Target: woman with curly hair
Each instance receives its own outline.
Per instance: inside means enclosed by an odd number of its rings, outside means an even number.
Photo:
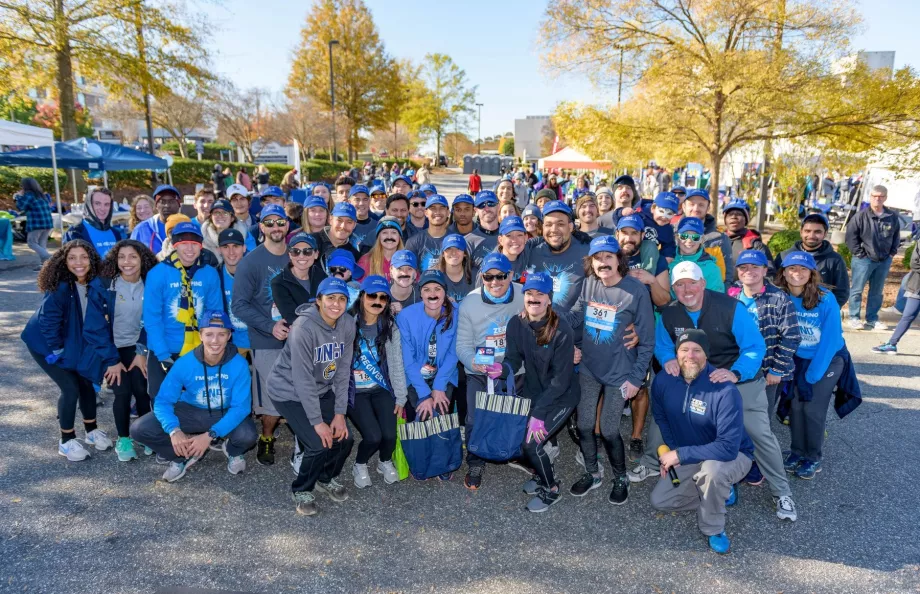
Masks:
[[[89,457],[89,452],[76,438],[74,423],[78,402],[84,421],[85,443],[104,451],[112,447],[112,441],[96,424],[96,395],[93,384],[101,384],[103,376],[113,385],[118,376],[120,364],[117,351],[108,336],[108,326],[103,308],[105,288],[98,276],[101,263],[96,250],[87,241],[76,239],[67,243],[46,262],[38,276],[38,287],[44,294],[41,304],[26,325],[21,336],[34,360],[61,390],[58,402],[58,418],[61,432],[58,453],[71,461],[82,461]]]
[[[146,195],[138,195],[132,200],[129,218],[128,231],[132,232],[137,225],[155,215],[155,204],[152,198]]]
[[[106,289],[104,296],[111,339],[118,353],[117,378],[110,385],[114,393],[113,411],[118,437],[115,448],[119,461],[126,462],[137,458],[134,445],[129,435],[131,400],[135,399],[137,415],[142,416],[151,410],[150,400],[147,389],[147,355],[146,338],[142,323],[144,284],[147,274],[157,263],[157,259],[149,249],[138,241],[127,239],[119,242],[108,252],[101,265],[100,276]]]

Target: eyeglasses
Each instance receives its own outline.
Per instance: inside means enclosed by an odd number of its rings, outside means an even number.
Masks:
[[[484,282],[503,281],[507,279],[509,275],[507,273],[491,274],[486,274],[482,274],[482,278]]]
[[[312,256],[316,251],[312,248],[295,248],[291,247],[293,248],[288,248],[288,253],[296,257],[303,255],[304,256]]]
[[[335,266],[333,267],[329,267],[330,274],[335,275],[339,274],[343,275],[352,271],[349,268],[341,266]]]
[[[288,221],[285,219],[271,219],[273,220],[261,221],[261,222],[266,228],[281,227],[285,227],[288,225]]]
[[[410,203],[411,207],[424,207],[426,203],[427,202],[418,201],[420,202],[412,202]]]
[[[682,232],[678,235],[680,240],[689,241],[693,241],[695,242],[700,240],[701,236],[699,233]]]
[[[371,301],[384,302],[388,301],[389,297],[384,293],[378,293],[374,294],[365,294],[365,298]]]
[[[487,201],[475,207],[478,209],[489,208],[493,208],[497,206],[497,203],[492,201]]]

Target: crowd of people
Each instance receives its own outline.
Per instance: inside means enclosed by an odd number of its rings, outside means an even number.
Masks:
[[[859,386],[842,331],[840,308],[848,302],[850,322],[876,324],[879,302],[871,292],[864,319],[855,287],[878,280],[898,247],[898,231],[884,207],[885,189],[877,186],[852,228],[854,284],[851,289],[845,264],[827,241],[828,220],[816,213],[803,218],[800,242],[776,257],[748,226],[749,210],[742,200],[723,206],[724,232],[709,213],[709,193],[677,187],[642,201],[633,178],[621,176],[608,188],[584,189],[570,207],[550,185],[521,201],[512,178],[448,201],[434,186],[397,174],[388,186],[367,186],[350,177],[310,185],[304,204],[289,202],[280,188],[266,186],[257,194],[237,183],[219,193],[209,184],[195,195],[195,217],[181,215],[181,192],[168,184],[132,202],[130,237],[111,226],[112,194],[97,187],[86,198],[84,222],[69,229],[64,246],[46,259],[37,279],[44,300],[21,333],[30,355],[58,387],[59,454],[74,462],[113,447],[120,462],[154,454],[168,482],[179,480],[212,449],[224,454],[230,474],[245,472],[249,450],[262,466],[276,463],[276,442],[286,429],[291,433],[292,497],[298,514],[318,514],[316,491],[341,504],[350,497],[341,477],[357,433],[361,435],[350,474],[357,489],[401,480],[396,465],[398,425],[458,414],[468,446],[479,425],[478,396],[513,392],[528,401],[526,434],[506,463],[526,471],[527,511],[545,512],[566,494],[582,498],[608,481],[608,503],[623,505],[632,485],[656,477],[650,504],[660,510],[696,510],[700,530],[716,553],[729,551],[725,510],[738,502],[738,483],[768,484],[779,520],[797,520],[791,479],[813,480],[823,469],[826,415],[831,402],[841,418],[861,403]],[[493,457],[467,447],[465,488],[482,489]],[[97,424],[96,389],[105,382],[114,392],[115,440]],[[554,465],[567,439],[577,442],[576,460],[584,472],[566,487]],[[916,316],[920,278],[916,250],[905,318]],[[788,425],[792,448],[782,452],[775,433]],[[632,416],[628,442],[619,433],[623,414]],[[79,405],[85,436],[79,441],[75,428]],[[433,479],[452,480],[452,470]]]

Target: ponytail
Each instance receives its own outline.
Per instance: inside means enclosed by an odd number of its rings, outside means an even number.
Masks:
[[[446,332],[451,327],[454,307],[453,302],[447,297],[445,291],[445,300],[441,314],[437,320],[437,323],[443,323],[442,334]]]
[[[550,343],[553,339],[558,327],[559,317],[551,306],[547,313],[547,320],[545,325],[537,332],[536,337],[537,346],[544,346]]]

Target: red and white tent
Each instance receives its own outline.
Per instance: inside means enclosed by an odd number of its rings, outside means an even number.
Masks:
[[[612,165],[609,161],[593,161],[587,156],[570,147],[566,147],[554,154],[538,160],[538,167],[541,169],[563,169],[586,170],[610,170]]]

